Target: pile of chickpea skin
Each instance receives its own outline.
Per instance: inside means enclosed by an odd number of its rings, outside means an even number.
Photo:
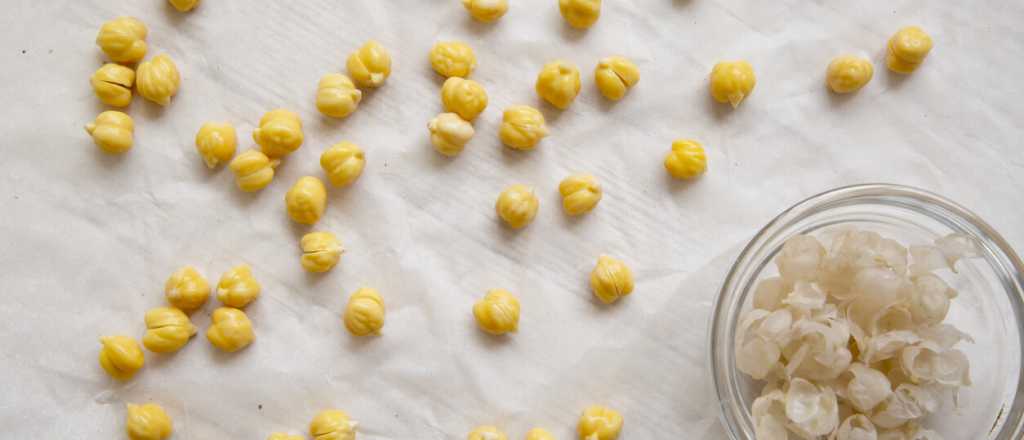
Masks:
[[[95,41],[109,60],[89,78],[97,99],[112,107],[128,107],[135,93],[161,106],[168,105],[180,86],[181,77],[173,60],[163,53],[146,60],[148,27],[136,18],[120,17],[103,24]],[[200,127],[195,138],[196,151],[210,169],[225,164],[234,174],[237,187],[246,192],[259,191],[272,182],[276,165],[304,143],[300,115],[284,108],[265,113],[251,136],[258,147],[236,155],[237,135],[231,123],[207,122]],[[489,100],[484,86],[468,78],[477,65],[473,49],[461,41],[435,43],[428,56],[431,67],[446,79],[439,92],[444,111],[426,124],[435,151],[449,157],[458,155],[475,134],[473,120],[485,110]],[[212,288],[195,267],[186,266],[171,274],[164,286],[168,305],[147,311],[142,346],[155,353],[173,353],[185,346],[197,331],[188,315],[205,306]],[[391,73],[391,57],[386,49],[372,39],[350,54],[346,63],[348,75],[330,72],[320,79],[315,96],[317,110],[329,118],[344,118],[356,111],[364,89],[382,87]],[[253,326],[243,309],[260,295],[261,286],[244,263],[223,273],[215,289],[222,306],[214,310],[206,336],[212,345],[226,352],[242,350],[255,340]],[[526,104],[505,108],[498,134],[502,144],[514,150],[531,151],[549,134],[542,112]],[[491,289],[471,309],[480,330],[498,337],[518,330],[520,300],[506,289]],[[543,66],[535,82],[536,93],[554,108],[566,110],[581,91],[580,69],[567,61],[555,60]],[[713,100],[736,107],[753,92],[756,82],[753,66],[744,61],[723,61],[713,66],[708,87]],[[385,304],[377,289],[364,287],[351,294],[341,318],[345,328],[355,336],[379,335],[384,324]],[[327,188],[319,177],[303,176],[286,192],[285,205],[288,216],[297,223],[314,226],[325,212]],[[114,380],[129,380],[144,366],[144,354],[137,339],[121,335],[101,337],[100,365]],[[888,42],[886,64],[895,73],[910,74],[922,63],[933,45],[930,36],[913,25],[899,30]],[[590,275],[591,291],[600,302],[610,305],[634,291],[633,273],[623,261],[602,254]],[[364,171],[366,156],[360,147],[344,140],[324,150],[319,161],[330,185],[339,189],[353,184]],[[597,61],[593,80],[600,94],[610,101],[622,100],[641,78],[637,65],[624,56],[610,56]],[[131,150],[135,123],[126,113],[104,111],[85,127],[101,151],[117,155]],[[495,204],[496,215],[511,229],[528,227],[540,207],[532,187],[515,183],[500,193]],[[299,242],[301,267],[312,273],[328,272],[337,264],[345,250],[332,232],[316,231],[304,235]],[[865,57],[845,55],[835,58],[826,68],[826,85],[835,93],[853,93],[865,86],[873,78],[873,64]],[[126,430],[132,440],[162,440],[172,435],[172,420],[158,404],[127,405]],[[602,198],[602,187],[592,174],[581,173],[568,176],[558,186],[566,215],[577,216],[593,210]],[[694,179],[706,172],[707,160],[703,146],[693,139],[675,140],[664,160],[665,170],[675,179]],[[609,408],[595,405],[582,412],[577,428],[580,440],[616,440],[624,422],[621,414]],[[357,424],[343,410],[329,409],[318,413],[309,425],[309,435],[316,440],[355,440]],[[584,30],[598,21],[602,0],[558,0],[559,11],[570,26]],[[508,0],[461,0],[471,17],[486,24],[500,19],[508,10]],[[494,426],[479,426],[467,435],[469,440],[507,440],[507,435]],[[198,6],[200,0],[168,0],[178,11],[186,12]],[[552,433],[537,427],[527,433],[526,440],[554,440]],[[302,440],[300,435],[274,433],[267,440]]]

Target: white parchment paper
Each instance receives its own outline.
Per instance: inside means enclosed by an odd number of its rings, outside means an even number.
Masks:
[[[1024,155],[1020,125],[1024,117],[1024,5],[1018,1],[878,1],[606,0],[600,21],[588,31],[571,30],[560,19],[555,0],[513,0],[509,13],[493,26],[471,22],[458,0],[207,0],[193,13],[179,14],[161,0],[6,0],[0,18],[0,72],[2,151],[0,237],[0,423],[7,438],[122,438],[124,402],[158,402],[169,409],[178,439],[262,438],[274,431],[303,432],[314,413],[329,406],[345,409],[361,422],[360,439],[461,439],[475,424],[497,424],[517,439],[533,426],[545,426],[563,440],[571,438],[579,411],[591,402],[612,405],[626,416],[625,439],[724,439],[706,369],[706,320],[721,280],[739,248],[778,211],[807,196],[840,185],[877,181],[909,184],[935,190],[973,209],[1018,246],[1024,245]],[[146,368],[131,382],[108,380],[96,362],[100,334],[142,335],[144,311],[163,304],[162,283],[178,266],[195,265],[213,284],[231,265],[250,263],[265,292],[247,311],[256,327],[256,343],[236,355],[218,354],[201,334],[172,356],[147,355]],[[139,16],[149,27],[150,54],[169,53],[184,77],[180,93],[166,109],[137,98],[128,111],[136,121],[136,147],[124,156],[109,157],[95,149],[81,127],[104,108],[93,96],[87,78],[104,60],[93,41],[101,22],[119,15]],[[192,137],[205,120],[234,122],[244,149],[261,114],[278,106],[294,109],[304,118],[306,143],[284,161],[273,184],[255,196],[238,192],[228,170],[207,171],[194,149]],[[322,277],[303,272],[298,263],[298,238],[309,229],[292,224],[284,213],[283,194],[300,175],[322,175],[317,160],[322,149],[344,139],[365,147],[368,163],[363,177],[350,189],[330,189],[327,213],[316,228],[336,232],[349,250],[338,267]],[[491,100],[466,151],[453,160],[441,157],[430,148],[425,123],[439,111],[440,78],[430,70],[426,54],[435,40],[461,39],[474,46],[480,65],[472,77],[486,87]],[[532,84],[542,64],[557,57],[577,63],[583,74],[583,92],[564,113],[541,105],[553,133],[532,153],[503,150],[495,134],[503,107],[518,103],[539,105]],[[383,88],[368,92],[355,115],[341,121],[323,119],[312,101],[320,75],[344,70],[344,57],[371,37],[391,50],[395,70]],[[509,338],[488,338],[474,328],[471,303],[495,286],[520,294],[523,310],[519,334]],[[357,340],[346,334],[338,318],[348,294],[363,285],[379,288],[389,308],[383,337]],[[759,78],[754,94],[735,111],[710,102],[706,76],[716,61],[734,58],[749,59]],[[932,33],[936,46],[922,68],[909,77],[892,76],[881,59],[888,36],[907,24],[919,24]],[[625,259],[637,275],[636,293],[612,308],[594,304],[585,278],[601,252]],[[842,53],[866,53],[876,61],[875,79],[857,95],[836,98],[822,84],[828,60]],[[492,204],[503,186],[524,182],[535,187],[542,204],[534,225],[516,234],[498,225]],[[599,57],[629,55],[640,67],[642,80],[622,102],[610,105],[596,92],[591,73]],[[708,148],[710,172],[694,184],[671,182],[660,163],[674,138],[696,138]],[[606,193],[596,212],[575,220],[562,215],[556,184],[575,170],[596,174]],[[192,318],[205,332],[215,299]]]

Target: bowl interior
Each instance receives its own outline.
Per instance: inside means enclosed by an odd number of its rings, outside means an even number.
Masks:
[[[799,234],[810,234],[818,237],[827,249],[835,233],[852,228],[877,232],[906,246],[932,243],[936,239],[952,233],[966,234],[975,238],[981,249],[981,256],[957,262],[957,273],[945,269],[936,273],[960,293],[953,301],[946,321],[972,336],[976,342],[957,345],[971,360],[971,386],[961,389],[957,396],[947,395],[938,411],[923,421],[922,425],[938,432],[948,439],[1018,439],[1020,432],[1022,405],[1021,391],[1022,345],[1021,283],[1020,262],[1010,249],[1008,256],[1002,239],[976,227],[969,212],[952,212],[949,208],[960,208],[926,193],[910,189],[911,194],[893,194],[894,186],[842,194],[826,193],[806,201],[785,212],[758,235],[741,255],[725,283],[712,319],[711,359],[715,385],[721,401],[723,421],[734,439],[755,439],[749,406],[759,394],[763,383],[751,379],[735,368],[733,341],[739,316],[749,308],[754,288],[760,279],[777,275],[773,259],[787,238]]]

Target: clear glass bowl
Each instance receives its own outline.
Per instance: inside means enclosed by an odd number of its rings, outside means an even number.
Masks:
[[[871,184],[838,188],[809,198],[784,211],[762,229],[743,250],[727,275],[711,316],[709,340],[710,368],[724,426],[733,440],[755,440],[750,407],[761,386],[735,368],[735,334],[739,317],[750,305],[750,297],[758,280],[777,273],[772,260],[787,238],[797,234],[827,234],[831,230],[850,227],[874,231],[907,245],[931,243],[934,239],[953,233],[965,234],[975,239],[982,256],[958,261],[959,275],[948,280],[961,293],[953,301],[947,320],[973,337],[976,342],[957,345],[970,358],[972,386],[961,389],[959,407],[945,401],[940,410],[924,421],[923,425],[938,432],[948,440],[1016,440],[1024,438],[1024,392],[1022,352],[1024,341],[1024,264],[1002,237],[985,222],[960,205],[924,190],[888,184]]]

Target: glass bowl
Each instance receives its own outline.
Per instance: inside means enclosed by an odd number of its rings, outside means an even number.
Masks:
[[[839,229],[852,227],[877,232],[904,245],[929,244],[935,239],[954,232],[974,238],[981,256],[957,262],[958,275],[947,280],[960,294],[953,301],[946,321],[972,336],[976,342],[957,345],[970,359],[972,385],[961,389],[959,404],[954,405],[946,399],[939,411],[925,419],[922,425],[939,433],[947,440],[963,439],[1014,440],[1024,438],[1024,384],[1021,380],[1024,337],[1024,264],[1002,237],[985,222],[960,205],[926,191],[910,187],[884,184],[870,184],[838,188],[809,198],[784,211],[759,231],[741,253],[727,275],[711,315],[709,338],[710,371],[719,402],[722,422],[733,440],[755,440],[750,408],[762,385],[736,369],[734,340],[740,314],[750,308],[750,298],[758,280],[777,273],[773,260],[783,243],[794,235],[811,233],[820,236]]]

